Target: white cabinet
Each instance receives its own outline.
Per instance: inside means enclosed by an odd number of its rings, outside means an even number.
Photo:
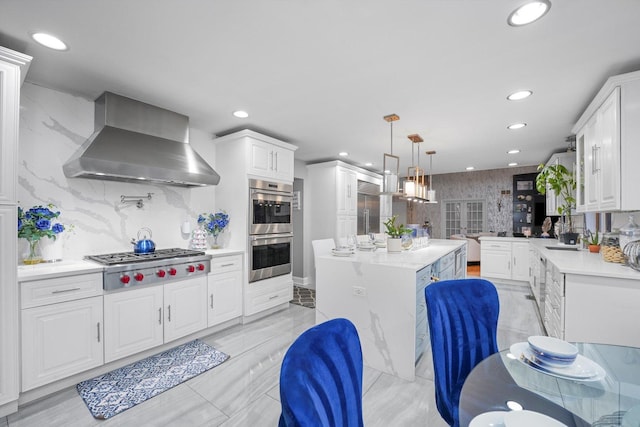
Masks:
[[[555,193],[555,192],[548,184],[545,192],[546,200],[546,214],[548,215],[559,216],[558,207],[564,204],[563,198]],[[564,153],[559,153],[553,154],[546,164],[547,166],[552,165],[564,165],[570,172],[574,171],[575,160],[576,156],[574,152],[566,152]]]
[[[546,268],[546,280],[544,292],[545,293],[544,312],[542,318],[544,326],[549,336],[565,340],[565,275],[553,264],[548,262]]]
[[[174,282],[161,286],[154,286],[110,293],[104,296],[105,324],[105,361],[109,362],[179,338],[207,328],[207,279],[203,276]]]
[[[382,182],[382,177],[369,171],[338,161],[307,165],[308,174],[307,185],[307,205],[311,213],[309,220],[312,225],[308,242],[321,239],[332,238],[338,243],[347,236],[357,234],[358,212],[358,182],[362,181],[379,186]],[[380,203],[381,208],[380,217],[384,217],[382,210],[387,204]]]
[[[250,161],[248,170],[249,174],[264,178],[292,182],[294,170],[294,154],[292,150],[275,145],[270,143],[257,140],[251,140],[249,147],[250,152],[249,157]]]
[[[105,348],[105,362],[110,362],[148,349],[160,345],[164,342],[163,331],[163,286],[158,286],[112,293],[104,296]]]
[[[287,274],[268,279],[250,283],[246,289],[244,295],[244,315],[249,316],[257,314],[263,311],[281,304],[289,302],[293,297],[293,283],[292,274]]]
[[[0,121],[0,325],[0,417],[16,411],[19,392],[19,362],[18,358],[19,336],[19,311],[16,264],[17,256],[17,237],[16,233],[17,215],[17,179],[20,90],[32,57],[0,47]]]
[[[208,276],[208,327],[242,316],[242,255],[221,257],[213,258],[211,262],[211,272]]]
[[[103,364],[103,317],[102,274],[96,273],[25,282],[21,282],[21,319],[22,391],[26,391]]]
[[[498,238],[493,239],[489,238],[481,238],[481,277],[506,279],[511,280],[528,282],[530,273],[529,265],[529,249],[528,242],[513,242]]]
[[[640,210],[640,194],[635,187],[640,177],[640,170],[637,166],[637,160],[640,156],[640,145],[636,143],[640,137],[640,72],[635,72],[609,78],[572,130],[576,135],[577,163],[576,173],[577,183],[577,208],[579,212]]]
[[[357,201],[358,185],[356,171],[342,167],[336,167],[337,183],[336,187],[337,215],[344,215],[357,216]]]

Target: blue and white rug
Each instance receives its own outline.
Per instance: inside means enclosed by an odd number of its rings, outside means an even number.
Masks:
[[[131,364],[78,384],[77,389],[93,416],[98,419],[107,419],[171,388],[208,370],[221,364],[230,357],[226,354],[218,351],[200,340],[195,340],[190,342]]]

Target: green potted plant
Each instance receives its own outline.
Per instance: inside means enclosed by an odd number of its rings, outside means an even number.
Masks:
[[[600,251],[599,234],[597,230],[596,231],[594,235],[590,230],[587,229],[584,236],[586,241],[588,245],[589,252],[593,253],[597,253]]]
[[[393,216],[383,223],[386,228],[386,234],[388,235],[387,242],[387,252],[402,252],[402,245],[401,240],[403,235],[412,233],[413,230],[407,227],[402,224],[396,225],[397,216]]]
[[[558,214],[562,217],[565,228],[560,237],[564,243],[576,243],[578,234],[573,231],[572,211],[575,207],[576,200],[574,194],[576,187],[576,182],[573,174],[563,164],[552,164],[548,165],[540,164],[538,168],[539,173],[536,178],[536,188],[539,193],[545,194],[548,188],[554,191],[557,196],[559,196],[560,203],[557,209]]]

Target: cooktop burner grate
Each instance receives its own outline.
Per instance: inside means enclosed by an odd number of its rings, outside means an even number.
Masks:
[[[169,249],[161,249],[151,253],[143,253],[125,252],[97,255],[91,255],[85,256],[85,259],[94,261],[104,265],[110,265],[130,263],[134,263],[166,259],[188,257],[205,255],[205,252],[178,248],[171,248]]]

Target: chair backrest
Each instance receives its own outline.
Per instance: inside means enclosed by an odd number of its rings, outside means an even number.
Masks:
[[[347,319],[337,318],[312,327],[299,336],[289,348],[283,359],[280,375],[280,393],[282,412],[279,422],[279,427],[336,427],[340,426],[351,427],[363,427],[362,402],[362,375],[363,369],[362,354],[359,337],[353,324]]]
[[[444,420],[452,426],[458,426],[458,408],[460,393],[465,380],[473,368],[484,359],[498,351],[496,336],[499,311],[499,301],[495,286],[489,281],[482,279],[462,279],[442,281],[430,284],[425,289],[428,324],[433,357],[436,406]]]
[[[314,258],[322,255],[327,255],[331,253],[331,249],[334,249],[336,246],[333,238],[328,239],[312,240],[312,245],[314,253]]]

